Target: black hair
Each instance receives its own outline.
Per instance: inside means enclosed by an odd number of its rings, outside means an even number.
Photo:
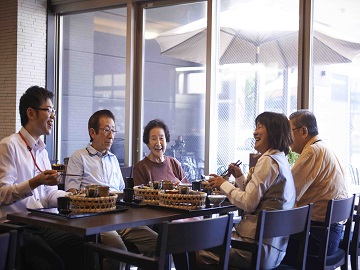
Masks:
[[[92,127],[95,131],[97,135],[99,131],[99,124],[100,126],[99,119],[103,117],[107,118],[111,118],[115,123],[115,117],[113,113],[109,110],[105,109],[104,110],[100,110],[95,112],[89,119],[88,124],[88,130],[90,138],[90,142],[94,141],[93,140],[90,134],[90,130]]]
[[[272,112],[263,112],[256,117],[255,121],[255,125],[259,123],[265,126],[266,130],[267,130],[269,146],[271,149],[275,149],[283,152],[287,155],[289,151],[290,146],[293,142],[290,125],[288,119],[284,114]]]
[[[295,112],[290,115],[289,118],[292,122],[295,127],[299,127],[306,126],[307,129],[310,136],[313,137],[319,134],[318,129],[316,118],[313,113],[306,109],[302,109]]]
[[[19,108],[21,123],[22,126],[25,126],[29,121],[29,117],[28,119],[27,112],[28,108],[38,108],[45,102],[49,99],[52,100],[54,94],[51,92],[42,87],[38,86],[30,86],[24,93],[21,97],[20,99]]]
[[[154,128],[161,128],[164,130],[165,134],[166,142],[170,142],[170,134],[169,130],[167,126],[162,120],[158,119],[154,119],[154,120],[149,121],[147,125],[145,126],[143,136],[143,141],[147,146],[149,143],[150,131]]]

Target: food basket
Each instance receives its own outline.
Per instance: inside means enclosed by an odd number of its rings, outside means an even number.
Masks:
[[[161,192],[159,194],[159,205],[162,206],[191,210],[203,208],[205,207],[206,198],[207,194],[204,192],[199,192],[188,194],[172,194]]]
[[[155,189],[148,188],[134,187],[134,192],[135,198],[142,199],[142,202],[146,204],[153,204],[158,205],[159,203],[159,190]]]
[[[102,212],[111,211],[116,209],[116,202],[118,195],[116,194],[110,194],[109,196],[103,197],[86,197],[81,195],[77,195],[69,196],[71,200],[70,203],[70,210],[73,212],[79,212],[83,213],[94,212]]]

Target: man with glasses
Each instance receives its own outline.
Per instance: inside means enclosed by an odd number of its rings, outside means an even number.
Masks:
[[[342,199],[348,197],[344,172],[339,161],[333,152],[328,149],[318,134],[317,122],[315,116],[309,110],[300,110],[293,113],[289,116],[294,141],[291,149],[300,155],[292,168],[292,172],[296,189],[296,205],[300,207],[313,202],[312,220],[323,222],[325,219],[328,201],[332,199]],[[332,255],[337,251],[341,237],[343,225],[339,224],[332,224],[329,238],[328,251],[328,255]],[[320,242],[321,236],[311,234],[309,241],[308,253],[317,255]]]
[[[90,138],[90,142],[86,148],[78,150],[70,157],[67,167],[67,174],[80,175],[82,177],[66,177],[64,189],[73,193],[77,193],[84,187],[91,185],[102,185],[109,186],[110,191],[121,192],[125,186],[121,172],[119,163],[116,157],[110,150],[117,132],[115,128],[115,118],[112,112],[108,110],[101,110],[94,113],[90,118],[88,122],[88,130]],[[142,227],[130,228],[117,231],[112,231],[100,234],[101,240],[103,244],[124,250],[127,250],[124,241],[129,242],[134,244],[140,252],[148,256],[153,256],[155,252],[157,237],[157,233],[152,230],[149,227],[143,226]],[[103,270],[115,269],[124,268],[124,264],[104,257],[103,262]]]
[[[19,132],[3,139],[0,143],[0,222],[6,221],[7,214],[24,211],[29,208],[57,207],[57,198],[67,195],[65,191],[58,190],[57,185],[60,179],[59,173],[52,169],[42,137],[50,134],[54,125],[55,117],[55,112],[52,101],[53,93],[39,86],[32,86],[26,90],[20,99],[19,109],[22,127]],[[83,236],[65,233],[48,228],[29,226],[24,228],[24,245],[22,251],[23,269],[81,269],[83,261]]]

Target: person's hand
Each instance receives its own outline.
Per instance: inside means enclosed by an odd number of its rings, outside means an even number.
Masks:
[[[29,184],[31,189],[34,189],[41,185],[46,185],[51,186],[58,185],[60,181],[61,177],[60,173],[55,170],[45,170],[35,177],[29,180]]]
[[[220,189],[221,184],[225,182],[226,180],[222,177],[215,174],[210,174],[210,176],[213,176],[208,180],[210,188],[215,189],[213,188]]]
[[[179,185],[181,182],[180,180],[176,179],[177,180],[173,182],[173,184],[175,187]]]
[[[39,175],[42,175],[42,184],[51,186],[56,185],[58,185],[60,181],[61,177],[60,173],[55,170],[46,170]]]
[[[232,175],[236,178],[241,177],[243,174],[242,170],[237,166],[233,163],[231,163],[230,165],[229,163],[228,170],[228,175]]]

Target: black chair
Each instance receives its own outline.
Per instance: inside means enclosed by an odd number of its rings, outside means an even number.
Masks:
[[[260,270],[261,250],[263,239],[277,237],[289,236],[291,235],[297,238],[300,242],[297,259],[287,264],[280,265],[277,269],[305,269],[306,261],[307,247],[310,227],[312,208],[312,204],[309,205],[288,210],[265,211],[265,209],[258,214],[258,219],[255,237],[255,242],[245,242],[238,239],[232,238],[231,243],[232,248],[244,250],[252,253],[251,269]]]
[[[97,253],[145,269],[157,269],[162,270],[168,268],[169,258],[171,254],[187,254],[187,260],[184,266],[187,264],[187,269],[196,269],[195,251],[216,247],[220,247],[221,252],[220,257],[220,262],[216,269],[227,269],[229,256],[231,232],[233,221],[233,214],[228,214],[217,218],[207,219],[185,222],[164,222],[160,224],[160,230],[157,243],[156,255],[154,258],[130,252],[125,251],[95,243],[87,243],[86,247],[91,257],[96,257]],[[180,270],[186,270],[185,266]]]
[[[0,261],[0,270],[10,270],[15,269],[15,265],[17,252],[17,230],[13,229],[6,231],[0,229]]]
[[[358,205],[355,206],[356,213],[354,213],[353,218],[354,224],[352,238],[350,244],[350,249],[349,253],[350,253],[351,266],[352,270],[357,270],[359,269],[358,258],[360,254],[360,242],[359,244],[360,238],[360,201],[359,201]]]
[[[8,223],[0,223],[0,234],[6,233],[10,233],[10,240],[9,244],[10,244],[8,251],[4,253],[3,248],[5,247],[0,239],[0,266],[0,270],[5,269],[18,269],[16,270],[27,269],[23,264],[22,256],[21,255],[21,251],[23,244],[23,238],[24,226]],[[6,267],[3,268],[5,262]]]
[[[121,172],[124,179],[127,177],[131,177],[130,178],[132,177],[133,167],[134,166],[131,166],[127,167],[120,167]]]
[[[350,240],[350,235],[351,231],[354,207],[355,195],[354,195],[346,199],[334,200],[329,200],[326,214],[324,222],[316,222],[312,221],[310,233],[316,233],[316,235],[322,235],[320,243],[319,252],[317,255],[312,255],[308,254],[307,259],[307,269],[322,269],[326,270],[341,267],[341,270],[348,269],[348,260]],[[327,249],[328,245],[330,228],[331,224],[342,222],[346,220],[343,240],[340,244],[337,252],[331,256],[327,256]]]

